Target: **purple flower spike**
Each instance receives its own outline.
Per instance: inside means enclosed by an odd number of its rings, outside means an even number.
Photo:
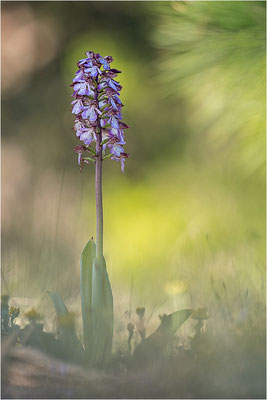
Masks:
[[[78,162],[82,169],[84,164],[89,163],[88,158],[84,159],[82,155],[83,151],[88,151],[92,154],[97,154],[96,143],[101,143],[100,148],[102,152],[103,159],[106,151],[110,151],[109,157],[113,160],[120,161],[121,165],[121,169],[124,173],[124,161],[130,155],[124,152],[125,139],[124,138],[124,130],[129,127],[126,123],[122,122],[122,115],[121,110],[123,105],[119,97],[122,86],[114,79],[121,71],[114,68],[110,68],[110,64],[114,59],[110,56],[103,57],[97,53],[90,51],[86,51],[86,58],[79,60],[77,64],[78,68],[72,83],[74,101],[72,101],[72,113],[75,115],[74,128],[77,137],[85,144],[76,146],[75,150],[78,154]]]

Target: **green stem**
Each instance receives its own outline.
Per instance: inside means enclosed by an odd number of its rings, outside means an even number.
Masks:
[[[99,116],[97,119],[97,124],[99,131],[97,134],[96,150],[97,156],[96,156],[95,179],[95,183],[96,205],[96,255],[99,261],[101,261],[103,257],[103,213],[102,190],[102,147],[101,143],[102,141],[102,137],[100,121]],[[98,92],[96,87],[95,96],[96,100],[98,96]]]

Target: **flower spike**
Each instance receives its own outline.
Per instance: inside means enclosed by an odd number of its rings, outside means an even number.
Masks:
[[[87,150],[95,152],[94,148],[97,142],[98,135],[101,135],[101,143],[102,159],[110,158],[121,162],[121,168],[124,172],[124,160],[130,156],[124,150],[123,146],[125,145],[124,130],[129,126],[122,121],[123,115],[121,112],[123,105],[119,97],[122,86],[114,79],[121,71],[114,68],[110,68],[110,64],[114,59],[110,56],[103,57],[97,53],[90,51],[86,51],[86,58],[79,60],[77,64],[78,69],[71,85],[73,88],[72,114],[74,115],[74,129],[78,138],[83,142],[85,146],[78,146],[74,149],[78,154],[78,164],[82,165],[84,160],[82,153]],[[109,154],[105,155],[106,150],[109,150]]]

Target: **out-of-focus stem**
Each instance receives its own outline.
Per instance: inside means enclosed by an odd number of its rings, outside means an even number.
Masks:
[[[97,118],[98,132],[97,136],[96,149],[97,157],[96,155],[95,178],[95,183],[96,205],[96,255],[98,260],[102,261],[103,255],[103,213],[102,190],[102,148],[101,144],[102,140],[101,126],[100,123],[99,118]],[[98,91],[96,87],[95,96],[96,101],[98,96]]]

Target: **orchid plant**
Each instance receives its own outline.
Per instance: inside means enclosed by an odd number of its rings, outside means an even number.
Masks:
[[[124,173],[124,161],[130,156],[124,150],[125,141],[124,130],[129,126],[122,121],[122,110],[123,105],[119,97],[122,87],[119,82],[114,79],[122,71],[109,67],[114,58],[110,56],[103,57],[99,54],[88,50],[85,58],[77,62],[78,69],[71,85],[73,90],[72,112],[74,116],[74,128],[76,136],[84,143],[76,146],[74,150],[78,153],[78,163],[82,172],[85,164],[95,163],[96,218],[96,245],[92,238],[84,248],[81,260],[81,293],[84,333],[84,345],[89,354],[90,360],[97,365],[108,359],[111,352],[113,329],[113,298],[103,253],[103,213],[102,190],[102,162],[108,158],[121,162],[121,169]]]
[[[114,79],[121,71],[110,67],[110,63],[114,60],[111,56],[103,57],[89,50],[86,54],[86,58],[82,59],[77,63],[78,69],[71,85],[74,91],[72,96],[76,99],[72,102],[72,112],[75,118],[74,127],[77,136],[84,143],[74,148],[78,155],[78,163],[82,172],[84,164],[95,163],[96,214],[97,218],[96,235],[96,245],[92,238],[84,248],[81,259],[81,295],[84,337],[84,346],[90,361],[94,365],[103,365],[109,358],[111,353],[113,329],[113,298],[103,253],[103,217],[102,194],[102,163],[107,157],[120,162],[122,171],[124,172],[124,161],[130,156],[124,150],[125,141],[124,130],[129,126],[122,121],[122,110],[123,105],[119,97],[122,86]],[[181,310],[168,316],[153,335],[145,340],[145,332],[142,338],[142,345],[136,354],[145,354],[161,342],[167,342],[172,335],[178,328],[191,314],[192,310]]]

